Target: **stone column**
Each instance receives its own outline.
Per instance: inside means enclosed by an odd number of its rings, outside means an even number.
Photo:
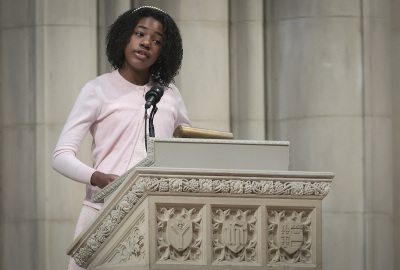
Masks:
[[[0,69],[1,95],[0,99],[1,117],[1,170],[0,209],[1,215],[0,268],[8,270],[15,269],[38,269],[45,264],[43,253],[39,248],[41,222],[39,216],[42,212],[37,203],[41,200],[37,193],[37,180],[38,170],[36,166],[37,151],[35,146],[36,140],[36,95],[34,90],[37,84],[34,71],[36,67],[34,56],[36,52],[35,39],[35,16],[29,12],[36,6],[34,1],[23,1],[17,2],[1,0],[0,5],[0,37],[1,41],[0,52],[1,65]]]
[[[98,42],[98,75],[99,75],[113,71],[108,61],[105,53],[106,49],[105,40],[109,26],[118,18],[119,14],[120,15],[131,8],[131,0],[115,0],[111,1],[107,0],[98,0],[98,32],[97,36]]]
[[[267,2],[268,22],[268,86],[268,118],[269,139],[291,140],[291,170],[302,170],[333,171],[336,175],[331,192],[324,202],[323,229],[323,269],[393,269],[392,153],[390,62],[390,28],[388,12],[390,8],[389,1],[310,1],[272,0]]]
[[[265,87],[264,72],[264,23],[263,0],[248,1],[242,0],[229,1],[230,7],[230,84],[231,106],[231,123],[232,131],[236,139],[248,139],[261,140],[265,139],[265,104],[264,91]]]
[[[379,4],[371,0],[362,0],[363,23],[362,30],[362,36],[364,71],[364,149],[365,160],[364,169],[364,192],[366,252],[365,253],[366,269],[393,269],[394,255],[393,250],[395,241],[393,235],[393,172],[392,151],[393,147],[392,134],[392,95],[391,72],[391,47],[390,0],[379,1]]]
[[[230,131],[229,108],[229,51],[228,0],[222,0],[217,1],[209,0],[198,1],[194,0],[174,0],[166,1],[144,0],[134,1],[135,6],[148,5],[156,6],[166,11],[176,22],[181,31],[184,52],[182,68],[180,74],[176,79],[176,84],[183,96],[189,115],[190,119],[195,127],[207,128],[225,131]]]
[[[393,175],[394,207],[393,211],[394,215],[394,228],[400,228],[400,165],[400,105],[400,51],[400,0],[391,0],[391,31],[392,41],[391,46],[392,72],[391,71],[392,78],[392,101],[393,133]],[[400,254],[400,231],[397,229],[394,230],[394,254]],[[400,256],[395,256],[394,269],[400,269]]]
[[[83,85],[97,74],[96,11],[96,0],[83,1],[1,0],[0,4],[1,66],[0,72],[1,90],[1,162],[2,173],[1,184],[1,233],[0,268],[5,270],[24,269],[66,269],[68,258],[64,252],[72,239],[77,217],[84,197],[84,186],[67,179],[52,170],[51,165],[52,153],[61,130],[78,93]],[[88,155],[80,154],[80,158],[88,162]]]

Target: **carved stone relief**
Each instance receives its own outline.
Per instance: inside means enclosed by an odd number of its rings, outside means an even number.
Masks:
[[[158,256],[158,260],[163,261],[167,260],[178,261],[193,261],[197,262],[202,260],[202,232],[203,230],[201,222],[202,218],[202,210],[196,209],[194,208],[188,209],[181,207],[174,207],[168,208],[164,207],[157,210],[157,219],[158,237],[157,242]]]
[[[313,244],[311,235],[313,226],[312,217],[312,210],[304,211],[289,210],[283,211],[271,210],[273,211],[268,211],[268,217],[267,221],[268,229],[268,263],[299,263],[304,264],[313,263],[312,258],[312,244]]]
[[[129,262],[139,262],[144,260],[145,254],[144,246],[145,232],[145,222],[144,215],[142,215],[122,241],[121,241],[106,260],[105,259],[106,264],[119,264]]]
[[[257,234],[256,223],[257,225],[256,211],[248,209],[222,209],[218,208],[212,210],[213,239],[213,262],[248,262],[253,263],[257,261],[257,253],[256,249],[257,243]]]
[[[84,243],[73,256],[77,264],[82,267],[86,264],[91,257],[99,248],[105,240],[121,222],[129,211],[133,208],[146,191],[154,192],[177,193],[200,193],[223,194],[249,194],[269,196],[290,197],[313,196],[321,198],[327,195],[330,189],[331,182],[297,182],[289,181],[285,178],[278,178],[271,180],[253,181],[249,180],[223,179],[217,179],[195,178],[188,179],[175,177],[171,178],[153,177],[140,177],[135,182],[131,189],[123,196],[117,206],[110,211],[99,227],[92,233],[87,242]],[[246,257],[245,261],[252,260]],[[164,255],[170,259],[170,255]]]
[[[180,192],[209,193],[253,194],[262,195],[295,196],[319,196],[323,197],[327,195],[330,189],[331,184],[327,182],[286,182],[286,179],[275,179],[268,181],[260,181],[228,180],[230,179],[222,180],[205,179],[197,178],[193,179],[173,178],[160,178],[140,177],[134,188],[161,192]],[[92,198],[95,202],[100,200],[104,194],[99,192],[100,193]],[[110,193],[117,189],[117,185],[108,187]]]

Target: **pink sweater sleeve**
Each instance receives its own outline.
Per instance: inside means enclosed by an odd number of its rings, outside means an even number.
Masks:
[[[90,184],[91,175],[96,171],[76,158],[76,154],[84,138],[92,125],[96,120],[101,108],[100,102],[93,89],[87,84],[82,90],[77,99],[62,131],[55,150],[53,156],[52,164],[54,169],[65,176],[76,181],[81,182],[86,184]]]
[[[173,87],[177,93],[175,99],[176,97],[177,111],[177,117],[175,121],[174,131],[179,125],[184,126],[189,126],[191,127],[192,125],[188,117],[187,109],[186,108],[184,104],[183,99],[178,89],[173,85]]]

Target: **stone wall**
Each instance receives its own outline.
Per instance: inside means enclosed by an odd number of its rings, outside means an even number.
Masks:
[[[96,1],[20,1],[2,0],[0,4],[1,48],[1,126],[3,137],[1,143],[2,147],[1,160],[2,164],[1,195],[2,234],[0,269],[65,269],[68,259],[65,254],[65,250],[71,240],[85,190],[81,184],[69,181],[52,170],[51,163],[52,152],[67,116],[82,86],[97,74],[97,41],[96,37],[97,17],[96,13],[97,5]],[[79,157],[90,164],[89,154],[84,151]]]
[[[399,1],[345,0],[336,1],[320,0],[213,0],[133,0],[88,0],[82,1],[0,0],[0,120],[0,219],[0,269],[65,269],[68,259],[64,251],[70,245],[85,187],[54,172],[51,167],[51,156],[65,120],[82,86],[97,75],[110,70],[104,54],[104,37],[108,26],[123,10],[145,4],[158,6],[170,14],[180,27],[184,45],[184,58],[181,74],[175,79],[184,99],[194,126],[234,132],[236,139],[291,140],[291,170],[332,171],[336,174],[330,194],[323,202],[323,269],[400,269],[400,235],[396,229],[400,224],[399,176],[400,145],[396,140],[400,133],[399,85],[400,55],[400,36]],[[90,137],[82,147],[79,157],[90,165]]]
[[[400,105],[400,75],[399,77],[400,69],[400,17],[398,14],[400,10],[400,0],[392,0],[390,4],[391,16],[391,49],[390,53],[391,63],[392,101],[392,114],[393,124],[392,128],[393,130],[392,137],[393,161],[392,159],[393,167],[393,198],[394,206],[393,210],[394,216],[394,248],[395,260],[394,265],[395,265],[394,269],[400,269],[400,256],[395,256],[400,253],[400,231],[395,228],[400,228],[400,198],[399,194],[400,186],[400,166],[397,165],[400,164]]]
[[[323,237],[323,269],[393,269],[393,203],[392,198],[393,182],[392,149],[392,103],[390,44],[390,3],[386,1],[377,2],[369,1],[268,1],[267,10],[271,44],[268,48],[267,58],[271,65],[267,74],[269,81],[268,87],[269,137],[275,139],[285,139],[291,141],[291,170],[333,170],[336,175],[331,195],[324,200]]]

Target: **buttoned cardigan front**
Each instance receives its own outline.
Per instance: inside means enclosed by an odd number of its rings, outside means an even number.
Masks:
[[[103,205],[91,202],[91,195],[101,189],[91,185],[90,180],[93,173],[99,171],[104,173],[122,175],[128,168],[129,162],[135,154],[133,150],[140,136],[144,136],[140,131],[144,121],[144,113],[145,93],[153,86],[152,82],[142,86],[134,85],[123,78],[117,70],[98,77],[86,84],[81,91],[62,131],[53,156],[53,168],[62,174],[72,179],[86,184],[86,197],[83,203],[99,210]],[[154,118],[155,136],[170,138],[178,125],[191,126],[186,109],[179,91],[172,83],[164,91],[164,94],[157,106],[158,110]],[[76,158],[77,151],[89,130],[93,138],[92,149],[92,167],[85,164]]]

